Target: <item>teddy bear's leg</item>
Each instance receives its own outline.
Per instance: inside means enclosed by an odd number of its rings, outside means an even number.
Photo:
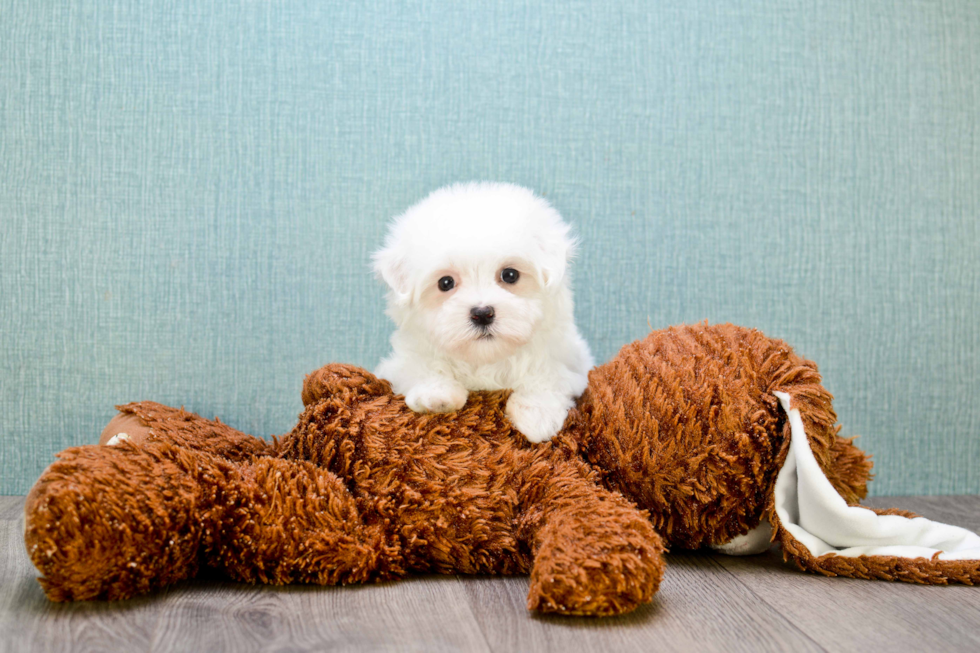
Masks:
[[[246,460],[256,455],[272,455],[273,444],[261,439],[241,432],[216,419],[208,420],[191,412],[152,402],[136,402],[116,407],[119,413],[113,417],[102,432],[99,443],[103,445],[115,445],[126,439],[135,445],[151,441],[167,442],[187,448],[211,453],[233,461]]]
[[[639,510],[619,494],[601,488],[581,477],[543,477],[531,479],[523,489],[522,503],[528,506],[521,517],[520,536],[530,547],[534,557],[528,601],[528,609],[567,614],[610,615],[627,612],[650,600],[658,588],[664,569],[662,541],[644,512]]]
[[[349,584],[396,578],[406,574],[401,545],[394,528],[385,522],[366,524],[361,516],[358,503],[340,478],[328,471],[307,462],[262,457],[248,465],[247,484],[234,506],[223,520],[221,534],[207,556],[209,565],[222,570],[236,580],[277,584],[297,582],[320,584]],[[371,500],[362,499],[361,503],[367,506]]]
[[[201,564],[217,568],[240,580],[280,583],[295,581],[325,583],[356,582],[399,575],[399,548],[388,545],[382,526],[366,527],[359,516],[356,503],[337,476],[312,465],[259,457],[248,463],[234,464],[218,456],[152,440],[138,446],[124,441],[115,447],[88,446],[68,449],[46,470],[30,492],[25,505],[25,543],[32,561],[43,576],[39,581],[51,600],[124,599],[194,576]]]
[[[198,481],[186,473],[185,467],[195,464],[196,453],[156,442],[137,447],[124,441],[116,447],[86,446],[67,449],[44,471],[27,496],[25,504],[25,543],[30,558],[43,577],[38,579],[48,597],[54,601],[128,598],[194,575],[199,566],[199,547],[203,531],[212,527],[209,511],[201,505],[202,489]],[[202,459],[202,468],[216,468],[215,486],[232,465],[209,465]]]

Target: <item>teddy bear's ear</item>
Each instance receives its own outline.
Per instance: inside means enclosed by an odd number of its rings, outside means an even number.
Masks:
[[[378,378],[370,372],[356,366],[343,364],[329,364],[306,376],[303,386],[302,397],[304,406],[308,406],[322,398],[340,394],[346,395],[347,400],[351,401],[370,396],[379,396],[393,393],[388,382]]]

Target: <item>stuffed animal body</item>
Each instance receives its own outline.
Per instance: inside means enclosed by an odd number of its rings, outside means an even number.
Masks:
[[[980,539],[973,533],[897,511],[872,511],[855,505],[865,495],[871,467],[868,457],[839,435],[829,393],[822,387],[816,365],[797,356],[788,345],[747,328],[701,324],[653,332],[590,373],[589,384],[558,436],[546,443],[531,444],[505,419],[506,392],[474,392],[458,413],[421,415],[411,411],[386,381],[351,365],[330,364],[305,378],[299,422],[289,434],[269,442],[187,412],[148,402],[125,405],[103,434],[103,444],[66,449],[42,475],[26,499],[26,545],[47,596],[55,601],[128,598],[194,576],[203,565],[245,582],[341,584],[393,579],[415,573],[530,574],[529,609],[586,616],[620,614],[651,600],[664,573],[664,548],[716,547],[723,551],[758,552],[776,541],[799,567],[824,574],[941,584],[980,582]]]

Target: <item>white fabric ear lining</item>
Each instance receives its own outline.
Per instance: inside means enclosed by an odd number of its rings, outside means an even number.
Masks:
[[[868,556],[883,556],[930,559],[938,555],[938,560],[980,560],[980,536],[968,530],[919,517],[912,519],[897,515],[880,515],[866,508],[851,506],[838,494],[819,466],[810,447],[799,410],[791,408],[791,396],[784,392],[774,392],[790,420],[791,440],[790,451],[775,483],[775,509],[782,526],[815,557],[829,554],[847,557]]]

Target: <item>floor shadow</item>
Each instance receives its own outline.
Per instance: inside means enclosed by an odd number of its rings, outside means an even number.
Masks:
[[[472,580],[504,580],[502,576],[475,576],[434,574],[413,576],[403,579],[373,583],[338,586],[309,584],[267,585],[236,582],[213,570],[206,570],[196,576],[151,593],[129,599],[112,601],[98,600],[55,602],[48,600],[35,577],[25,576],[18,579],[14,612],[26,616],[51,616],[94,615],[110,612],[121,614],[166,602],[178,593],[212,592],[222,590],[233,592],[248,589],[265,593],[292,595],[339,592],[349,594],[368,592],[378,588],[423,582],[441,584]],[[589,628],[618,627],[643,624],[655,617],[658,609],[656,595],[652,602],[642,605],[630,613],[606,617],[595,617],[525,612],[534,621],[574,628]]]
[[[34,616],[43,615],[56,615],[95,614],[108,611],[119,612],[127,612],[156,602],[164,592],[145,595],[126,600],[113,601],[97,600],[58,602],[51,601],[45,595],[36,578],[24,576],[17,581],[16,598],[12,611],[17,614],[22,614]]]
[[[552,614],[529,613],[532,620],[539,623],[559,626],[570,628],[595,630],[605,628],[618,628],[643,625],[655,618],[659,610],[656,594],[650,603],[642,604],[634,610],[625,614],[613,616],[579,616]]]

